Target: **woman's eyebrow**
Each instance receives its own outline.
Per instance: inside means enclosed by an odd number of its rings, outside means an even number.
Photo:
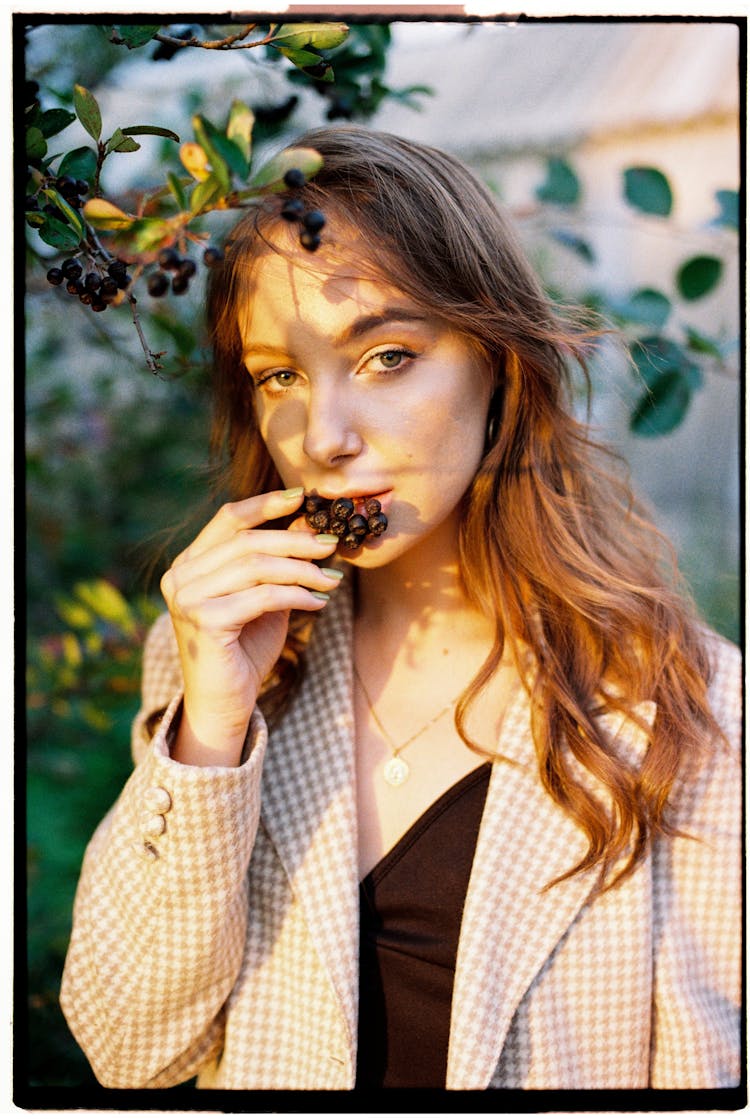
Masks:
[[[424,312],[411,307],[397,306],[387,306],[378,311],[360,316],[351,322],[337,335],[332,340],[335,345],[344,345],[379,327],[393,323],[416,322],[424,322],[428,319]]]
[[[344,346],[377,328],[391,324],[412,322],[425,323],[429,318],[424,312],[413,308],[401,306],[387,306],[376,312],[360,315],[330,340],[334,346]],[[243,360],[255,355],[278,355],[283,348],[277,344],[268,344],[261,342],[251,342],[246,348],[243,354]]]

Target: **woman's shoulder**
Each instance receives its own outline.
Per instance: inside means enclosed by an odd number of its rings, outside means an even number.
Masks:
[[[703,634],[710,664],[710,675],[708,687],[708,698],[714,716],[724,732],[731,741],[739,741],[742,706],[742,680],[743,658],[740,649],[732,642],[712,630],[706,629]]]

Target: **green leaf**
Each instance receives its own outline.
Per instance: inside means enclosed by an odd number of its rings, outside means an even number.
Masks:
[[[160,31],[162,24],[156,25],[118,25],[117,30],[119,37],[127,47],[129,49],[134,49],[144,45],[153,39],[156,34]]]
[[[636,209],[644,213],[665,217],[671,213],[673,202],[671,187],[665,175],[654,167],[632,167],[624,171],[624,191],[627,202]]]
[[[682,422],[688,410],[692,396],[689,384],[677,371],[671,370],[659,376],[649,390],[639,401],[630,418],[630,430],[636,435],[650,437],[665,435],[675,430]]]
[[[204,209],[225,193],[223,185],[213,173],[201,182],[197,183],[191,193],[190,200],[190,209],[193,214],[198,214]]]
[[[279,52],[287,58],[293,65],[306,74],[314,77],[317,81],[332,82],[334,77],[333,69],[327,61],[319,55],[305,50],[292,50],[282,47],[278,47]]]
[[[211,165],[214,178],[221,185],[222,193],[226,193],[230,187],[230,175],[228,166],[212,143],[207,126],[211,126],[201,114],[197,114],[191,119],[196,140],[205,153]]]
[[[60,108],[56,108],[42,112],[38,119],[38,126],[45,138],[50,138],[62,131],[66,128],[76,119],[76,115],[68,110]]]
[[[250,181],[249,186],[252,190],[266,189],[273,192],[285,189],[283,178],[287,171],[294,168],[300,169],[308,180],[323,166],[323,159],[318,152],[310,148],[287,148],[271,159],[260,168]]]
[[[66,175],[91,182],[95,176],[97,164],[97,155],[93,150],[87,147],[80,147],[65,154],[58,169],[58,175]]]
[[[297,23],[280,25],[273,35],[271,42],[274,46],[280,43],[285,47],[294,50],[308,46],[318,50],[331,49],[341,44],[346,38],[349,32],[348,25],[341,23]]]
[[[107,154],[114,151],[123,152],[131,152],[140,149],[140,146],[136,141],[125,135],[118,127],[106,143],[105,151]]]
[[[692,388],[699,388],[702,382],[701,370],[688,356],[685,350],[674,341],[661,335],[652,335],[641,339],[631,345],[630,351],[639,375],[647,387],[651,388],[664,375],[669,372],[678,372]]]
[[[160,246],[172,231],[172,226],[169,222],[159,218],[140,218],[133,222],[129,235],[137,252],[147,252]]]
[[[85,228],[79,213],[53,188],[45,188],[42,192],[45,196],[63,212],[68,223],[76,233],[79,240],[83,239],[85,232]]]
[[[125,127],[120,130],[125,136],[144,135],[151,135],[158,136],[169,139],[179,143],[180,139],[178,135],[171,130],[161,126],[145,125],[131,126]]]
[[[723,262],[717,257],[703,255],[694,257],[685,262],[678,271],[676,280],[679,291],[683,298],[690,301],[700,299],[714,289],[722,276]]]
[[[713,224],[730,228],[736,230],[739,228],[739,196],[737,191],[731,190],[718,190],[715,195],[720,211],[719,216],[715,219]]]
[[[95,97],[83,86],[75,84],[73,94],[73,101],[77,117],[85,129],[97,143],[101,137],[102,122],[100,109]]]
[[[589,243],[584,239],[577,235],[567,230],[556,229],[558,230],[550,230],[550,236],[557,242],[570,249],[588,263],[593,263],[595,260],[595,254]]]
[[[171,171],[167,173],[167,179],[169,187],[175,199],[180,210],[187,210],[187,200],[182,183],[178,177]]]
[[[239,146],[218,129],[209,121],[204,118],[203,122],[210,144],[227,166],[231,172],[244,180],[247,176],[249,168],[248,162]]]
[[[536,197],[542,202],[550,203],[563,206],[573,206],[580,200],[581,190],[580,182],[574,170],[568,162],[560,158],[552,157],[547,160],[547,176],[545,182],[536,189]]]
[[[76,250],[81,240],[68,225],[53,216],[47,216],[45,222],[39,229],[39,235],[43,241],[53,247],[65,251]]]
[[[719,343],[698,331],[694,327],[687,326],[685,330],[688,346],[691,351],[713,357],[719,360],[723,360],[724,354]]]
[[[667,296],[657,290],[648,288],[643,288],[634,292],[623,302],[614,304],[614,310],[624,319],[651,327],[658,330],[662,328],[668,319],[673,306]]]
[[[35,127],[27,128],[25,141],[26,145],[26,153],[28,159],[41,159],[47,154],[47,144],[42,132],[39,128]]]
[[[239,100],[235,100],[231,105],[226,132],[228,139],[239,147],[249,168],[252,146],[252,131],[256,120],[252,109]]]
[[[126,600],[118,589],[108,581],[102,579],[77,583],[74,587],[74,594],[84,605],[89,607],[97,617],[116,625],[125,633],[135,632],[135,624],[131,609]]]

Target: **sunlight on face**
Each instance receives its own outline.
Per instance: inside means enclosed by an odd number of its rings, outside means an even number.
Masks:
[[[441,527],[455,540],[457,504],[469,485],[481,459],[491,387],[490,372],[474,346],[390,284],[354,275],[351,262],[357,237],[339,234],[338,243],[348,250],[345,255],[322,247],[313,258],[288,237],[289,247],[282,255],[267,250],[257,261],[239,323],[246,367],[250,375],[261,434],[284,484],[329,497],[379,495],[390,523],[384,536],[370,539],[350,560],[359,566],[381,566]]]

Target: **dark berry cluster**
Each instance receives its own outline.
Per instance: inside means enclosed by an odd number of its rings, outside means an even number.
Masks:
[[[119,259],[111,262],[104,274],[96,264],[86,275],[82,263],[74,257],[64,260],[60,267],[51,267],[47,273],[47,281],[54,286],[64,285],[69,294],[77,297],[82,304],[90,306],[92,310],[98,312],[106,310],[109,305],[119,300],[121,291],[126,290],[131,282],[126,263]]]
[[[66,174],[54,179],[47,180],[45,185],[56,190],[68,204],[76,209],[80,209],[82,202],[82,197],[88,193],[89,185],[84,179],[74,179]],[[25,207],[26,213],[40,212],[64,220],[65,216],[57,205],[53,202],[41,203],[37,194],[30,194],[26,198]]]
[[[377,498],[371,497],[366,498],[363,503],[366,516],[357,512],[355,503],[351,498],[341,497],[330,500],[316,495],[306,495],[303,505],[306,523],[318,533],[330,533],[339,537],[343,546],[350,550],[357,550],[368,536],[378,537],[384,533],[388,525],[387,517],[381,510],[381,505]]]
[[[197,271],[196,262],[189,257],[183,257],[172,246],[161,250],[158,256],[158,269],[149,276],[147,286],[148,294],[156,298],[164,296],[169,291],[176,295],[180,295],[188,291],[190,282]],[[223,254],[221,250],[209,245],[204,251],[203,260],[207,267],[214,267],[223,261]]]
[[[319,210],[307,210],[304,203],[300,197],[294,195],[285,200],[280,211],[282,218],[290,222],[299,222],[302,227],[299,240],[301,245],[310,252],[314,251],[319,247],[321,242],[320,233],[326,222],[325,215]],[[287,171],[284,176],[284,182],[289,191],[296,191],[303,187],[306,181],[304,173],[300,169],[294,168]]]

